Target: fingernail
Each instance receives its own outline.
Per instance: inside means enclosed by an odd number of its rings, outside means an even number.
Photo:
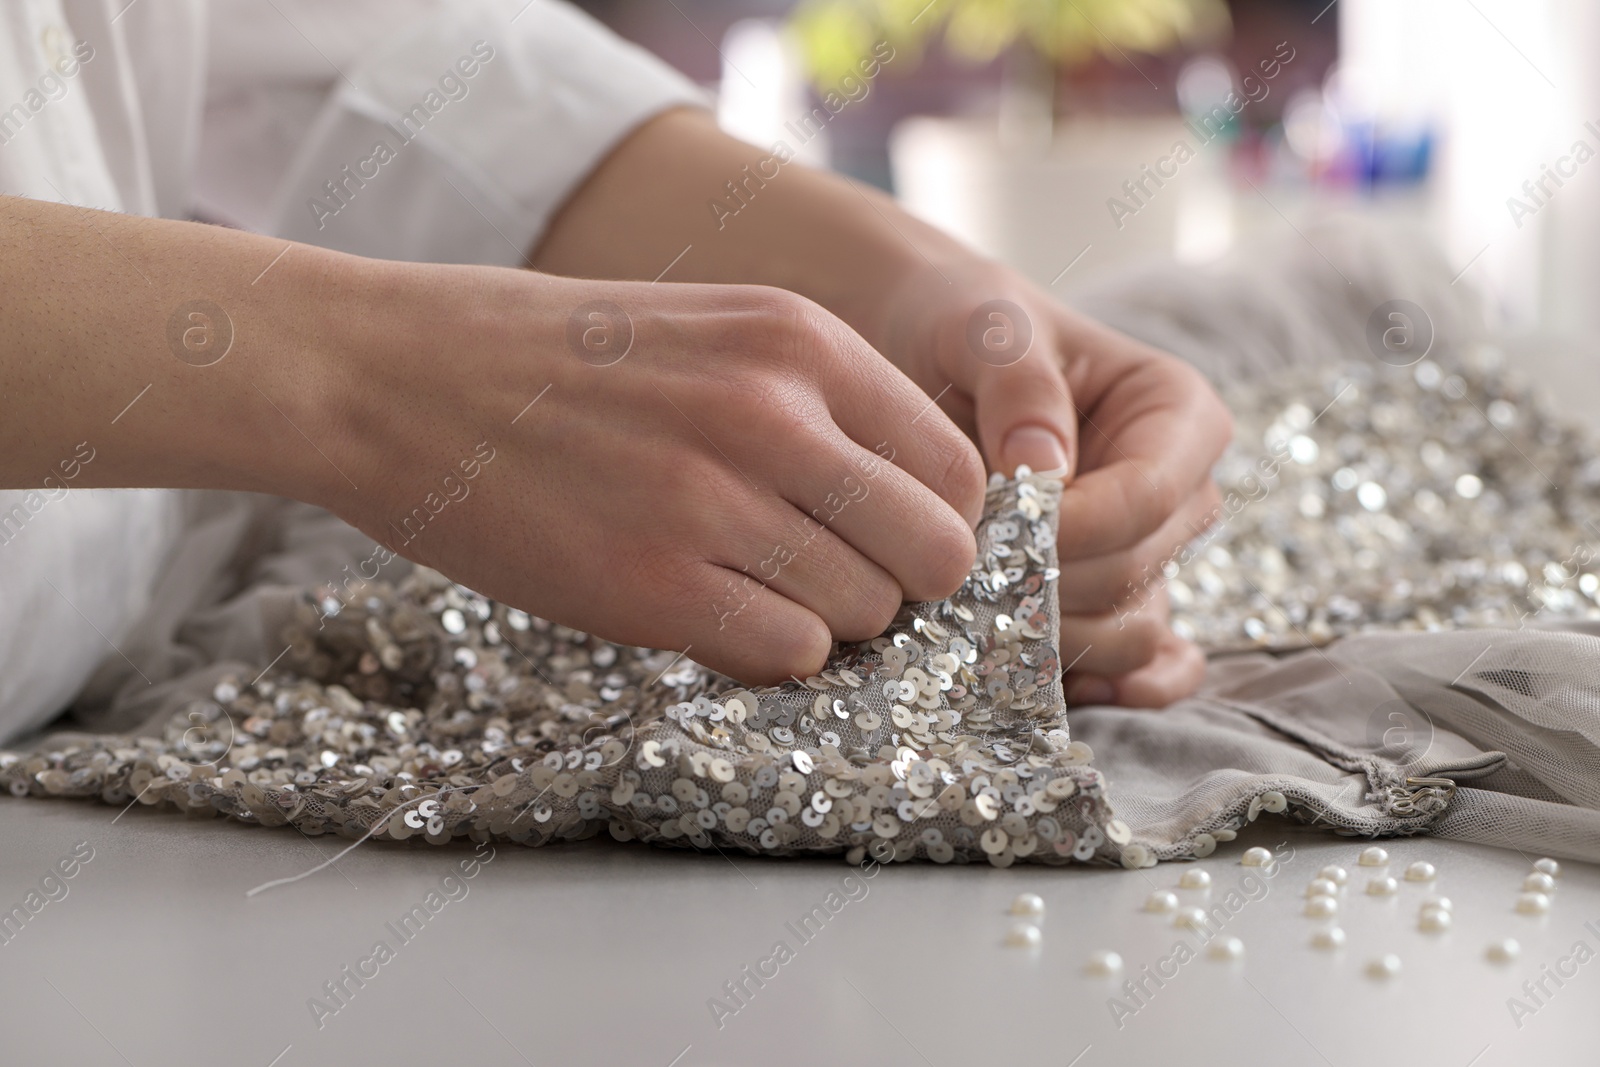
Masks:
[[[1026,425],[1013,429],[1005,438],[1002,445],[1002,459],[1007,470],[1014,472],[1019,465],[1025,464],[1036,473],[1049,472],[1065,473],[1067,465],[1067,455],[1060,437],[1049,429],[1036,425]]]
[[[1115,689],[1112,683],[1103,679],[1090,677],[1081,679],[1068,688],[1067,703],[1074,705],[1102,705],[1112,703],[1115,698]]]

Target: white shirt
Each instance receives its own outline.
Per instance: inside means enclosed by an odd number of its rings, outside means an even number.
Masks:
[[[613,145],[642,120],[671,105],[706,103],[698,89],[668,66],[556,0],[0,0],[0,193],[150,216],[207,219],[369,256],[425,261],[520,265],[556,209]],[[167,491],[52,490],[48,493],[0,492],[0,738],[43,723],[63,708],[137,621],[183,520],[175,495]]]

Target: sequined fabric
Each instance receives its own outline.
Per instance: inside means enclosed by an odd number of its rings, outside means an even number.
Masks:
[[[348,607],[324,590],[306,591],[282,662],[254,682],[223,681],[212,696],[174,717],[161,740],[102,738],[29,756],[0,755],[0,777],[16,795],[97,796],[109,803],[169,804],[193,813],[350,837],[503,839],[533,845],[609,832],[614,838],[778,854],[828,852],[944,862],[1084,861],[1115,853],[1130,831],[1111,816],[1087,746],[1069,739],[1056,646],[1058,592],[1054,545],[1059,482],[1027,475],[991,484],[974,569],[954,598],[904,607],[888,633],[870,642],[839,647],[822,675],[770,688],[745,689],[673,652],[617,646],[490,601],[423,570]],[[1124,860],[1155,862],[1135,849]]]
[[[1450,357],[1397,368],[1369,359],[1238,379],[1222,389],[1237,422],[1236,442],[1215,472],[1225,497],[1214,529],[1165,563],[1176,629],[1211,651],[1322,645],[1341,635],[1383,629],[1421,631],[1476,627],[1520,627],[1530,621],[1600,617],[1600,442],[1592,431],[1555,417],[1491,346],[1478,345]]]

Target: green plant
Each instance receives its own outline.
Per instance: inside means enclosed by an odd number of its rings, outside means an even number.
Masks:
[[[931,0],[801,0],[789,23],[818,89],[834,89],[846,75],[855,75],[878,43],[886,41],[912,61],[897,60],[896,66],[912,66],[936,37],[952,55],[980,64],[1017,47],[1033,54],[1054,70],[1066,69],[1100,54],[1115,56],[1128,50],[1151,54],[1225,33],[1230,23],[1225,0]]]

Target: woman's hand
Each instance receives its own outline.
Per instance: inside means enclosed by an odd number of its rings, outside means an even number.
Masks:
[[[382,543],[496,599],[617,642],[685,651],[694,660],[750,683],[768,683],[821,670],[832,641],[870,639],[887,628],[903,600],[937,599],[955,591],[971,568],[986,476],[976,449],[912,382],[831,314],[794,293],[764,287],[576,281],[496,268],[395,266],[393,329],[376,338],[348,384],[351,410],[335,454],[360,491],[334,479],[326,505]]]
[[[559,212],[532,259],[542,270],[585,277],[653,278],[666,269],[673,280],[762,282],[802,293],[838,315],[905,373],[979,443],[992,469],[1067,467],[1071,477],[1061,511],[1062,663],[1074,663],[1067,690],[1072,701],[1160,706],[1194,690],[1204,673],[1201,656],[1168,629],[1164,591],[1155,579],[1160,563],[1207,525],[1217,494],[1208,474],[1231,434],[1230,416],[1204,379],[1187,365],[1074,314],[1015,272],[992,263],[900,209],[889,197],[839,177],[790,163],[774,172],[769,151],[728,138],[705,113],[683,109],[657,116],[627,138]]]
[[[1015,272],[967,254],[912,271],[882,305],[881,319],[867,330],[883,351],[979,443],[991,467],[1009,473],[1024,462],[1036,470],[1065,469],[1071,478],[1062,498],[1058,547],[1061,561],[1062,663],[1073,665],[1066,682],[1069,702],[1159,707],[1194,691],[1204,675],[1204,660],[1196,647],[1172,634],[1161,567],[1178,549],[1210,526],[1221,498],[1209,472],[1231,436],[1231,418],[1215,392],[1193,367],[1067,310]]]
[[[673,649],[747,682],[771,682],[821,669],[832,640],[876,637],[906,599],[934,599],[955,591],[971,568],[985,473],[975,446],[906,377],[831,313],[793,293],[765,287],[580,281],[513,269],[375,261],[226,229],[0,197],[0,290],[8,294],[0,334],[0,486],[27,487],[85,445],[95,450],[75,486],[249,489],[326,506],[389,548],[504,602],[619,642]]]

